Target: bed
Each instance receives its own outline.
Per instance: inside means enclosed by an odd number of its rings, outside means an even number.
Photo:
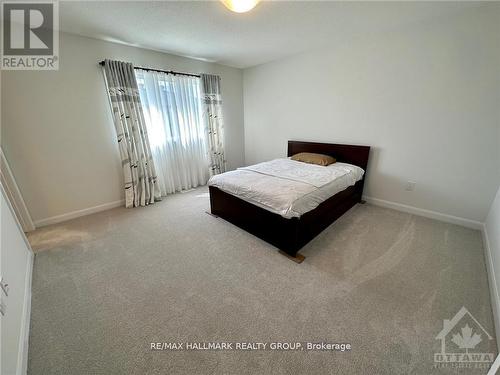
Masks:
[[[317,153],[332,156],[337,160],[336,167],[312,177],[302,172],[300,167],[294,170],[292,162],[287,159],[277,159],[271,162],[259,164],[213,177],[209,182],[210,205],[212,215],[222,218],[273,245],[297,262],[301,262],[305,258],[297,252],[322,231],[357,203],[361,202],[370,148],[365,146],[294,141],[288,141],[287,157],[303,152]],[[346,175],[339,171],[344,169],[354,171]],[[257,194],[260,185],[263,192]],[[331,168],[317,166],[315,168]]]

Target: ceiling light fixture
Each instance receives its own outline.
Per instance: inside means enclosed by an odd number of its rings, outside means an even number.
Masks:
[[[247,12],[254,8],[259,2],[261,0],[221,0],[224,5],[229,9],[234,12],[241,13]]]

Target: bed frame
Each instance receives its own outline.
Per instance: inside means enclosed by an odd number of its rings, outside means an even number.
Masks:
[[[316,236],[357,203],[362,201],[363,186],[366,173],[370,147],[366,146],[320,143],[293,141],[288,141],[288,156],[303,152],[321,153],[335,157],[338,161],[356,165],[366,170],[363,178],[354,185],[336,194],[323,202],[316,208],[304,214],[299,218],[292,218],[288,219],[240,199],[213,186],[209,186],[211,213],[226,220],[273,245],[291,257],[296,257],[299,250]]]

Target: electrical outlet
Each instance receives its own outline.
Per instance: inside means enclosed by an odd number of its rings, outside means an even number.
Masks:
[[[405,186],[405,190],[408,191],[414,191],[416,186],[416,182],[411,181],[407,181],[406,185]]]

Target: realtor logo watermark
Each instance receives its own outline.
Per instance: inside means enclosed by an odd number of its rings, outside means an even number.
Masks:
[[[452,319],[447,319],[443,320],[443,328],[435,338],[440,341],[441,349],[440,353],[434,353],[434,367],[474,368],[489,368],[495,358],[495,354],[490,351],[493,338],[486,330],[472,315],[465,307],[462,307]]]
[[[2,30],[1,69],[6,70],[58,70],[59,66],[59,20],[58,3],[54,1],[24,2],[20,1],[4,1],[1,6]]]

